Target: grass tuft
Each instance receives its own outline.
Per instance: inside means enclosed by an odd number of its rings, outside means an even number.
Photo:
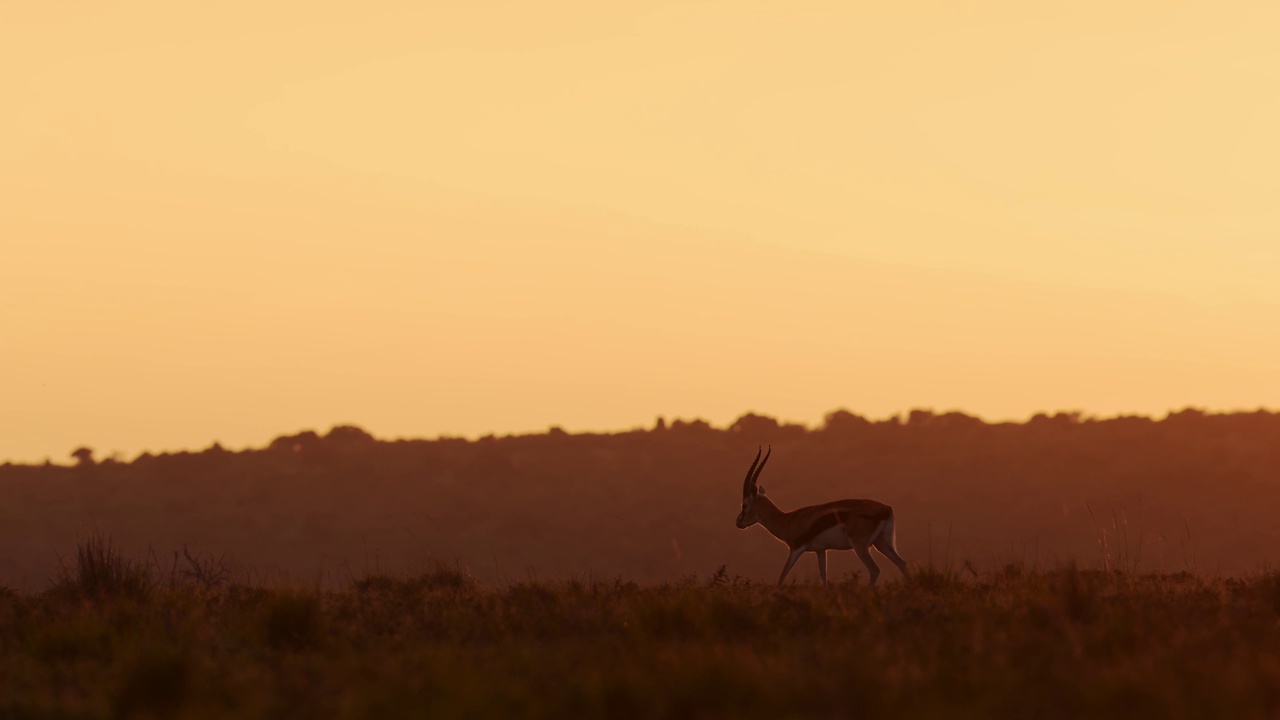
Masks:
[[[124,557],[113,544],[111,539],[95,531],[77,545],[73,568],[68,569],[64,566],[61,575],[54,585],[53,590],[82,597],[98,599],[121,597],[145,598],[153,587],[153,576],[150,568],[144,563],[134,559]]]

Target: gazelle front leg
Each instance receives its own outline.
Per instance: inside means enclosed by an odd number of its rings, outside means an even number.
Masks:
[[[827,572],[826,554],[826,550],[820,550],[816,552],[820,577],[824,588],[829,588]]]
[[[777,584],[778,587],[782,587],[784,581],[790,571],[795,563],[803,553],[803,549],[792,550],[783,568]]]

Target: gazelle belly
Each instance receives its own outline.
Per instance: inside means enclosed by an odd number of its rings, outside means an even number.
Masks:
[[[842,524],[837,524],[813,538],[805,547],[809,550],[844,550],[854,548]]]

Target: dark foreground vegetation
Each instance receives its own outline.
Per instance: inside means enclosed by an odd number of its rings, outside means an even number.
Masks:
[[[827,591],[812,583],[775,588],[722,573],[649,586],[608,578],[482,586],[455,566],[412,575],[362,574],[337,591],[240,585],[223,580],[215,558],[194,556],[162,573],[152,562],[134,564],[97,539],[82,546],[59,580],[37,595],[0,590],[0,717],[357,718],[490,717],[799,717],[988,718],[1275,717],[1280,710],[1280,574],[1231,578],[1076,569],[1032,570],[1013,565],[990,572],[919,570],[906,581],[885,582],[876,593],[851,577]]]

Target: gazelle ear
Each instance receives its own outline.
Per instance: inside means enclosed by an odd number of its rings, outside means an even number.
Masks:
[[[760,485],[758,485],[756,490],[758,495],[764,495],[766,491],[765,490],[764,486]]]

